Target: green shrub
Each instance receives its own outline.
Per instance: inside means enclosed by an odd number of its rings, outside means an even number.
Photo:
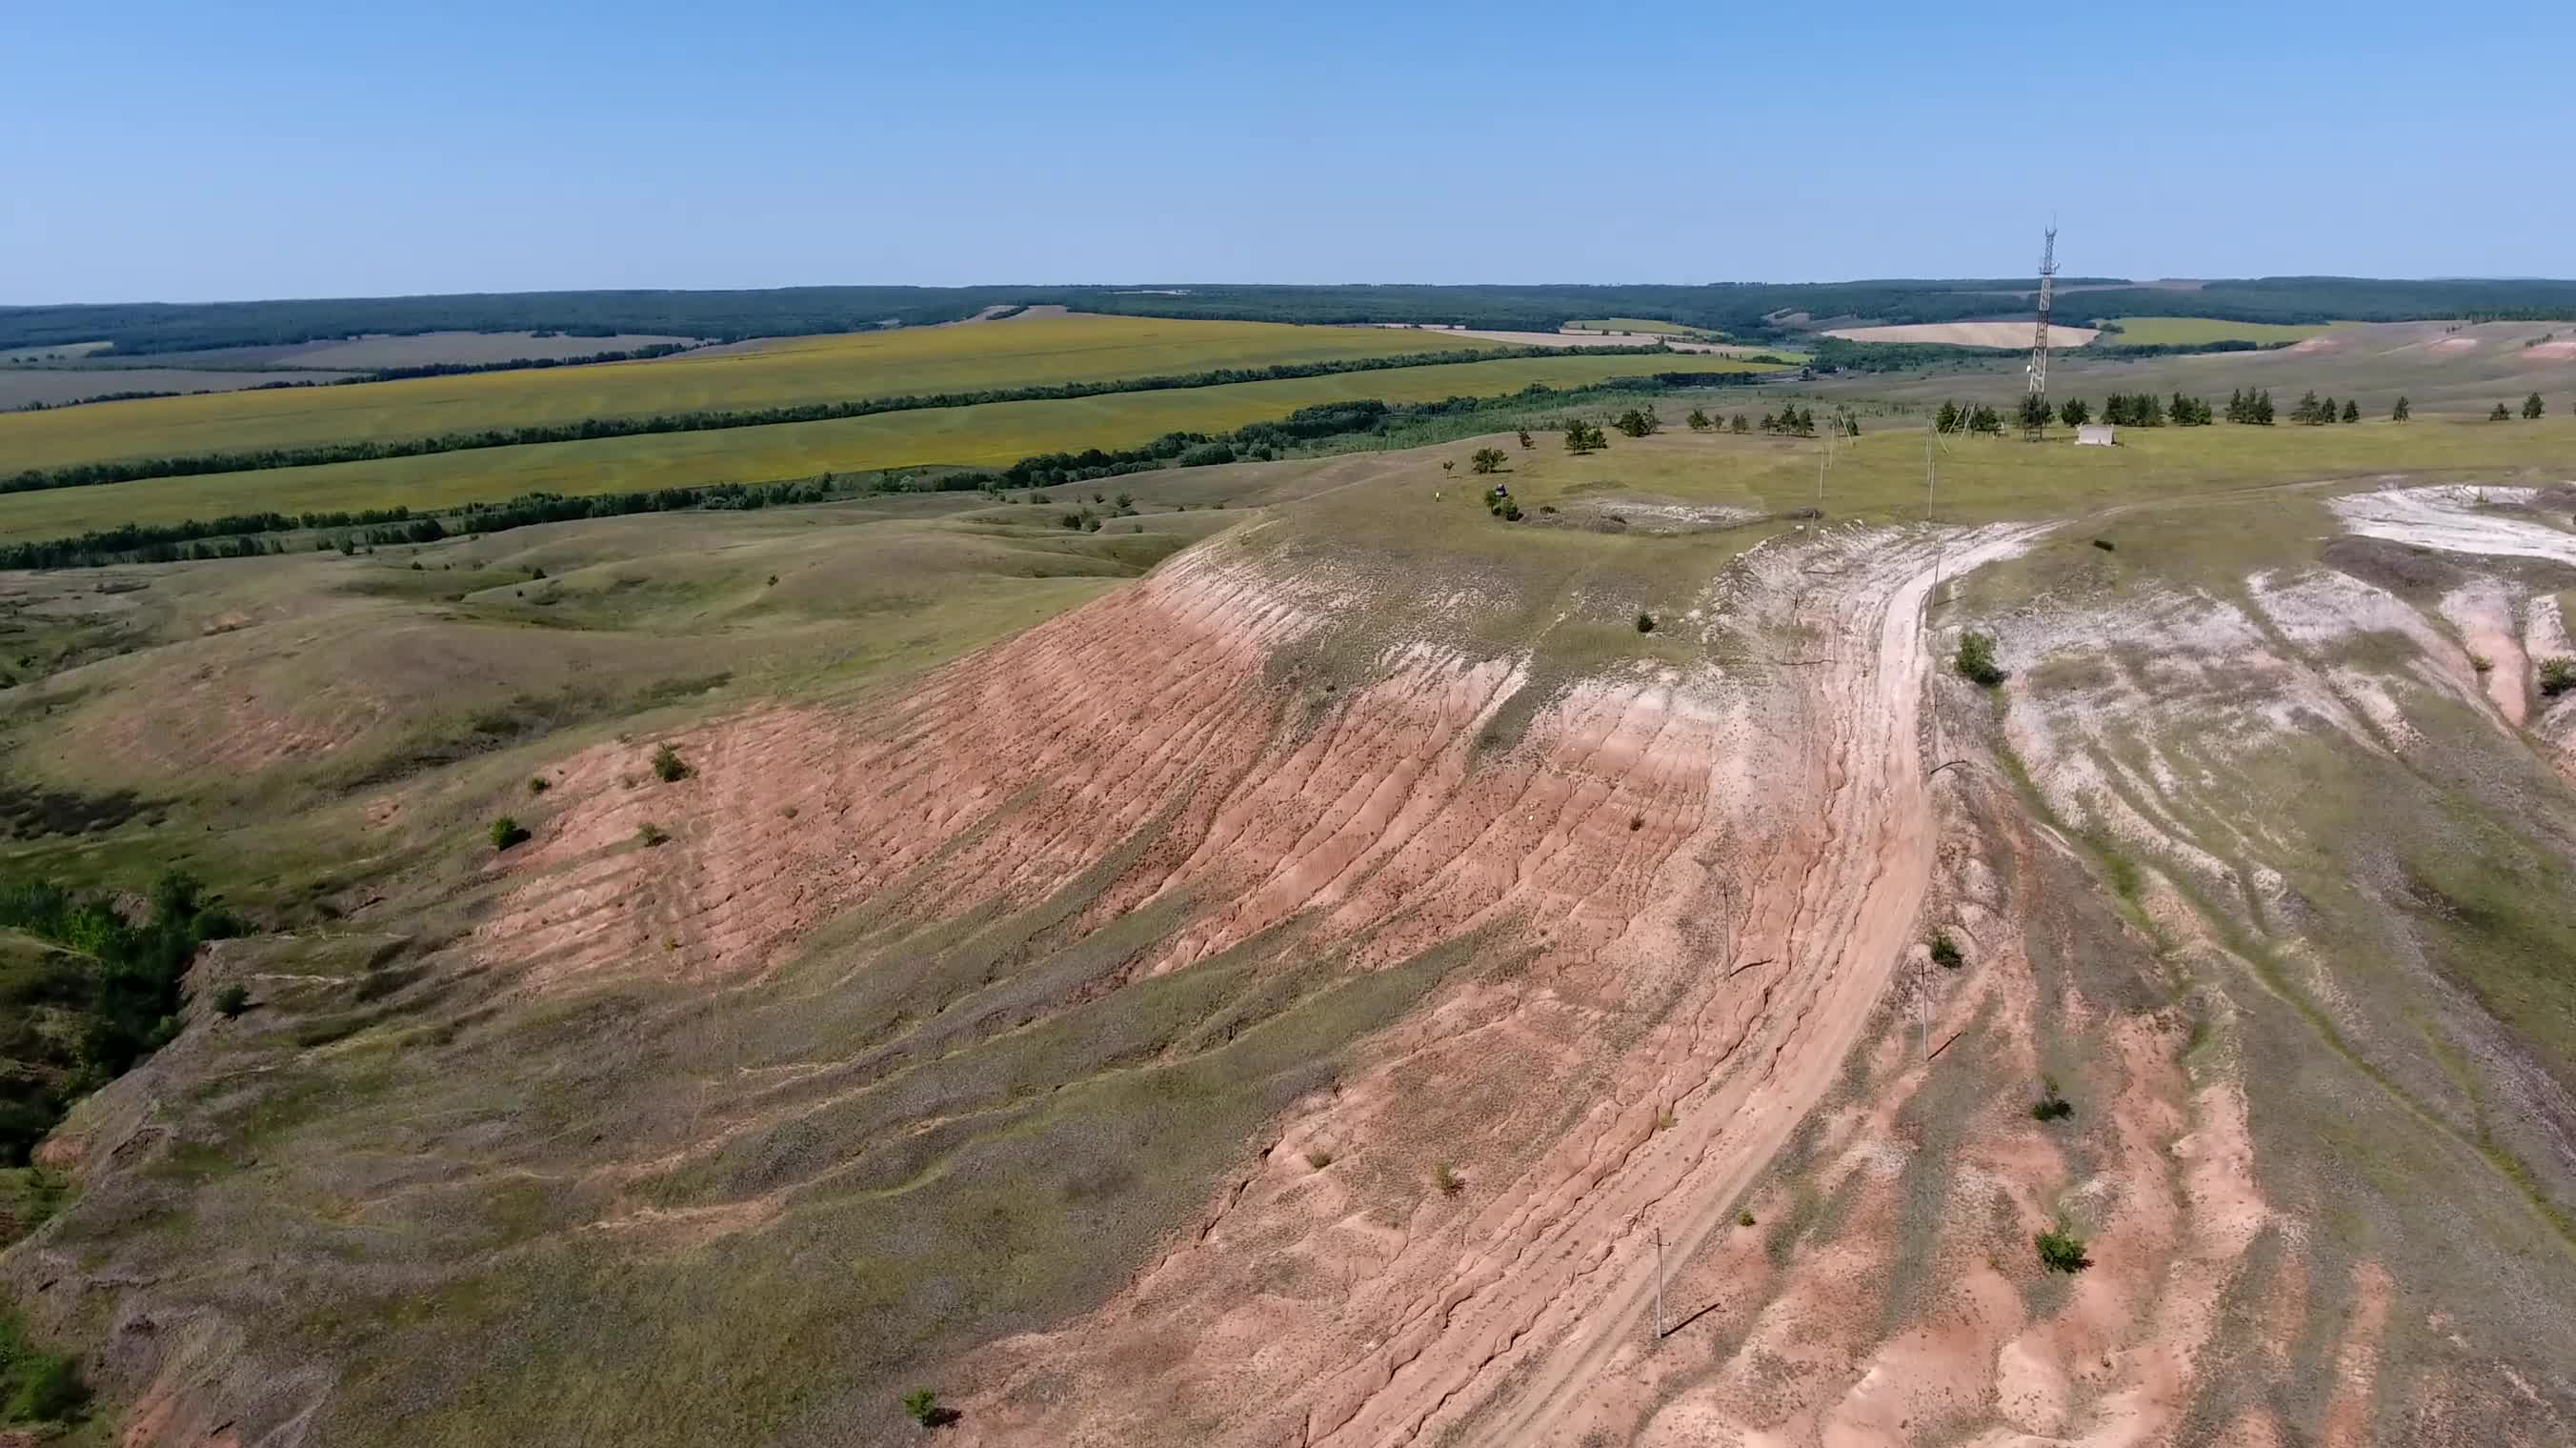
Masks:
[[[655,823],[646,822],[638,826],[637,837],[640,844],[646,847],[656,847],[666,842],[669,838],[668,834]]]
[[[550,787],[550,782],[541,777],[531,777],[527,782],[527,790],[532,795],[540,795],[546,792]]]
[[[226,985],[217,995],[213,1003],[216,1010],[228,1019],[237,1018],[248,1010],[251,1004],[250,993],[245,985],[237,982]]]
[[[1741,1227],[1749,1228],[1756,1225],[1756,1217],[1750,1210],[1740,1210],[1736,1217],[1737,1224]]]
[[[1657,626],[1657,622],[1651,613],[1640,611],[1636,617],[1635,624],[1636,630],[1641,634],[1652,634]]]
[[[2090,1266],[2090,1260],[2085,1254],[2088,1245],[2084,1237],[2070,1232],[2062,1222],[2053,1229],[2035,1234],[2034,1242],[2042,1264],[2049,1271],[2072,1274]]]
[[[945,1411],[939,1405],[936,1393],[928,1389],[918,1389],[905,1395],[901,1401],[904,1412],[916,1423],[926,1427],[937,1426],[943,1421]]]
[[[1955,665],[1961,675],[1982,686],[1992,688],[2004,682],[2008,675],[1995,659],[1994,651],[1995,643],[1991,635],[1971,630],[1962,633],[1956,650]]]
[[[666,743],[658,747],[652,762],[653,771],[663,783],[676,782],[688,776],[692,771],[680,758],[672,747]]]
[[[2576,687],[2576,659],[2562,656],[2542,661],[2538,669],[2538,680],[2541,691],[2545,696],[2554,697]]]
[[[504,815],[492,821],[489,832],[492,844],[496,850],[506,850],[531,838],[530,834],[512,817]]]
[[[2043,1075],[2043,1096],[2031,1109],[2032,1117],[2042,1122],[2050,1122],[2063,1119],[2073,1114],[2073,1105],[2061,1096],[2058,1084],[2053,1076]]]
[[[1933,962],[1947,969],[1958,969],[1964,962],[1963,953],[1953,937],[1945,930],[1937,930],[1929,942],[1930,955]]]
[[[45,1352],[29,1341],[14,1314],[0,1315],[0,1423],[21,1424],[56,1422],[72,1418],[90,1400],[90,1394],[70,1356]]]

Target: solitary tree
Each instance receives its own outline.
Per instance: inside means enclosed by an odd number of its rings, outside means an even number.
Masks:
[[[2036,437],[2042,435],[2051,417],[2051,410],[2043,397],[2036,394],[2025,394],[2019,413],[2019,426],[2026,436]]]
[[[1526,428],[1521,428],[1517,430],[1518,445],[1524,449],[1529,449],[1535,446],[1530,431]]]
[[[2500,402],[2495,404],[2489,416],[2489,421],[2505,421],[2510,420],[2510,414],[2505,404]]]
[[[2410,417],[2410,404],[2408,399],[2401,395],[2394,404],[2391,415],[2393,421],[2402,423],[2408,421]]]
[[[2542,396],[2535,390],[2527,398],[2522,408],[2522,416],[2528,420],[2536,420],[2544,416],[2545,408]]]
[[[2360,419],[2360,411],[2356,401],[2346,400],[2342,412],[2342,422],[2347,423],[2357,423]]]

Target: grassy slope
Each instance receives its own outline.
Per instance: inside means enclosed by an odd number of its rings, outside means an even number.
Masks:
[[[0,454],[13,468],[46,467],[81,461],[423,436],[476,428],[1103,379],[1473,348],[1483,343],[1399,329],[1341,328],[1087,316],[783,340],[740,352],[539,371],[489,373],[332,388],[108,403],[63,411],[0,416]]]
[[[539,491],[581,494],[736,480],[753,481],[926,464],[1006,464],[1037,452],[1137,445],[1168,431],[1218,432],[1287,414],[1311,403],[1364,398],[1414,402],[1513,392],[1536,382],[1564,388],[1655,372],[1736,373],[1769,369],[1730,358],[1698,355],[1587,356],[1572,351],[1562,356],[1434,366],[1226,386],[901,412],[823,422],[548,444],[324,466],[141,481],[0,496],[0,538],[51,537],[127,521],[151,523],[272,509],[288,512],[386,506],[442,507]],[[998,331],[1017,324],[997,323],[955,332]]]

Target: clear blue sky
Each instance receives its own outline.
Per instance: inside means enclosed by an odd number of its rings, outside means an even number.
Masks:
[[[2053,209],[2068,272],[2148,277],[2313,272],[2406,276],[2576,274],[2576,3],[2169,3],[2149,5],[1663,4],[1594,8],[1519,3],[1244,6],[954,0],[897,7],[802,0],[297,3],[12,3],[0,52],[0,302],[171,300],[584,287],[1104,281],[1705,281],[2018,274]]]

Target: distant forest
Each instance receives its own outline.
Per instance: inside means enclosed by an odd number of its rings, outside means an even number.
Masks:
[[[1625,315],[1719,330],[1749,341],[1777,341],[1797,334],[1798,319],[1928,323],[2028,314],[2030,278],[1682,286],[1207,285],[1147,288],[991,286],[966,288],[808,287],[753,291],[596,291],[189,304],[144,303],[0,308],[0,350],[106,341],[117,356],[305,342],[372,333],[549,331],[598,336],[645,333],[724,339],[826,333],[959,320],[995,304],[1059,304],[1087,311],[1163,317],[1317,323],[1443,323],[1489,328],[1550,330],[1575,319]],[[2075,277],[2060,286],[2099,288],[2060,293],[2056,316],[2070,324],[2141,314],[2284,323],[2443,319],[2576,319],[2576,280],[2420,281],[2293,277],[2214,281],[2191,290],[2121,286],[2118,279]]]

